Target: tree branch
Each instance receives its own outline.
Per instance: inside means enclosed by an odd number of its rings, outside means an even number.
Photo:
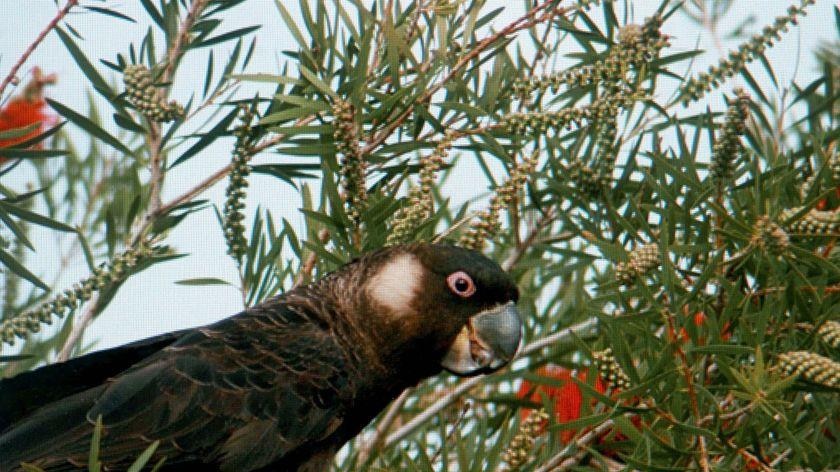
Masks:
[[[59,10],[56,15],[41,32],[23,53],[12,67],[7,75],[0,84],[0,98],[6,87],[11,83],[16,80],[17,73],[26,61],[45,38],[69,12],[72,8],[78,4],[78,0],[68,0],[64,7]]]
[[[368,141],[362,152],[363,156],[373,153],[376,148],[387,140],[390,135],[403,124],[413,112],[415,105],[425,103],[438,91],[472,61],[478,57],[482,52],[500,39],[511,34],[530,27],[542,21],[544,17],[534,18],[539,12],[556,3],[558,0],[548,0],[536,5],[521,17],[507,25],[498,32],[484,39],[460,59],[444,77],[438,83],[431,87],[420,97],[411,104],[396,118],[387,126]],[[551,12],[552,16],[557,13]]]
[[[557,472],[566,470],[578,464],[585,455],[587,446],[608,431],[615,425],[613,419],[608,419],[596,427],[590,430],[539,467],[533,472]],[[624,416],[630,416],[628,413]]]
[[[139,225],[131,239],[131,246],[136,247],[143,241],[145,232],[154,222],[161,213],[162,202],[160,196],[164,175],[164,169],[161,128],[159,124],[149,119],[149,132],[147,139],[150,155],[149,205],[143,218],[143,223]],[[178,34],[167,51],[166,56],[167,64],[162,76],[162,81],[166,83],[171,82],[175,72],[178,61],[183,54],[188,41],[189,32],[197,19],[207,5],[208,0],[194,0],[187,15],[181,23]],[[88,302],[85,312],[73,327],[70,334],[59,352],[58,361],[65,361],[69,358],[75,347],[81,340],[84,332],[98,313],[98,294],[94,294],[93,298]],[[164,99],[168,97],[168,86],[164,94]],[[77,2],[68,2],[67,9]]]
[[[397,399],[393,401],[386,412],[378,423],[372,437],[359,446],[359,452],[356,459],[356,464],[360,466],[364,466],[372,456],[373,452],[378,451],[385,440],[392,425],[401,411],[403,406],[412,393],[413,389],[409,388],[404,391]]]
[[[69,335],[58,354],[57,358],[57,362],[64,362],[68,360],[81,339],[86,329],[91,323],[98,311],[99,299],[99,292],[93,294],[91,298],[86,305],[86,309],[81,317],[74,317],[74,324]]]

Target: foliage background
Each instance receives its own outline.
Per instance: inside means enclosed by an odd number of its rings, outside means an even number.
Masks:
[[[36,187],[49,189],[19,204],[42,215],[80,228],[81,237],[23,218],[17,233],[6,226],[7,252],[57,292],[88,276],[90,261],[105,262],[142,239],[144,213],[160,221],[156,263],[93,299],[114,297],[80,343],[67,344],[73,323],[28,339],[21,352],[36,356],[5,366],[6,375],[74,350],[80,352],[226,316],[307,276],[328,270],[354,253],[383,245],[399,205],[375,185],[401,185],[401,196],[444,134],[433,118],[441,112],[463,133],[443,160],[458,164],[434,176],[436,223],[409,235],[424,240],[441,231],[456,239],[472,225],[461,217],[486,208],[493,194],[538,143],[538,167],[502,213],[501,228],[486,251],[512,267],[531,304],[527,340],[559,341],[515,364],[513,371],[455,388],[473,401],[462,415],[450,378],[435,379],[413,393],[388,425],[392,438],[378,465],[473,469],[496,468],[519,425],[514,410],[524,402],[512,395],[523,379],[552,384],[532,371],[548,361],[574,367],[589,365],[592,351],[610,347],[637,387],[611,400],[582,384],[585,394],[602,400],[575,428],[616,426],[626,435],[617,457],[638,467],[717,468],[737,467],[837,466],[837,452],[818,447],[836,437],[836,393],[829,388],[784,380],[776,366],[779,353],[805,349],[826,354],[826,345],[812,332],[836,316],[833,295],[799,296],[798,289],[818,293],[838,275],[829,255],[836,227],[815,238],[805,229],[788,228],[792,241],[779,252],[756,239],[762,215],[784,226],[790,223],[780,210],[819,206],[833,209],[831,159],[837,149],[836,59],[816,52],[837,41],[836,6],[819,1],[784,40],[722,87],[745,85],[752,98],[746,152],[729,163],[738,190],[717,191],[705,167],[713,161],[727,104],[718,90],[685,107],[673,100],[685,76],[692,77],[797,2],[769,2],[758,12],[747,2],[604,2],[546,17],[533,28],[520,31],[501,54],[501,42],[479,43],[533,7],[528,1],[499,10],[496,2],[424,2],[411,52],[432,71],[416,76],[402,34],[413,19],[412,2],[381,2],[373,14],[362,14],[353,2],[303,2],[307,7],[245,0],[207,17],[215,43],[186,49],[169,96],[188,107],[188,119],[161,127],[176,130],[166,154],[169,164],[190,157],[170,171],[161,190],[165,205],[231,162],[237,117],[228,102],[260,96],[248,145],[266,146],[251,162],[265,173],[251,175],[244,212],[247,241],[265,241],[264,255],[244,254],[241,271],[227,254],[219,216],[224,220],[225,180],[199,196],[205,207],[178,222],[153,212],[154,131],[156,127],[125,102],[116,56],[139,51],[147,30],[155,36],[156,50],[147,65],[162,65],[188,9],[203,4],[211,13],[219,2],[135,2],[124,6],[82,1],[60,24],[64,35],[52,31],[23,69],[35,64],[60,75],[60,84],[48,92],[68,122],[46,147],[65,151],[61,157],[34,156],[1,176],[7,198]],[[517,78],[598,62],[600,51],[616,49],[621,24],[638,23],[658,10],[669,15],[661,31],[671,37],[667,63],[628,70],[628,85],[645,91],[657,75],[651,101],[640,100],[617,121],[622,143],[608,187],[570,178],[577,164],[598,170],[604,163],[603,119],[581,129],[514,136],[502,129],[476,133],[520,110],[578,108],[610,91],[602,85],[562,88],[522,100],[511,93]],[[419,80],[441,81],[457,62],[479,48],[479,61],[454,75],[432,99],[431,116],[410,110],[406,126],[365,155],[370,170],[370,207],[358,231],[338,193],[351,179],[355,135],[366,145],[389,120],[357,113],[339,154],[333,146],[337,99],[382,110],[393,105],[396,117],[428,89]],[[649,241],[671,261],[624,287],[616,281],[614,269]],[[595,451],[565,449],[552,432],[539,437],[525,467],[548,470],[551,461],[585,463]],[[32,309],[52,296],[6,271],[5,320]],[[366,78],[356,67],[363,30],[370,30],[372,74]],[[785,295],[754,305],[739,301],[751,291],[775,289],[782,281]],[[38,24],[22,22],[13,36],[25,46],[55,13],[54,9]],[[23,47],[3,39],[3,72],[16,62]],[[404,454],[391,444],[421,411]],[[67,312],[67,321],[99,314],[97,302]],[[264,76],[223,77],[225,63],[238,50],[235,71]],[[647,426],[640,434],[623,418],[628,411],[640,412]],[[192,112],[218,84],[225,92],[195,116]],[[343,454],[349,465],[377,434]],[[683,313],[705,312],[708,324],[695,327]],[[464,39],[458,35],[475,20],[496,12]],[[470,454],[472,440],[493,445],[486,454]],[[664,381],[688,367],[687,385]],[[686,348],[668,332],[686,329]],[[738,264],[729,274],[720,262],[729,257]],[[22,249],[20,238],[26,232],[35,250]],[[116,125],[115,112],[137,123]],[[560,329],[578,325],[578,340]],[[392,13],[393,23],[380,22],[383,9]],[[302,128],[295,120],[311,120],[318,128]],[[319,5],[330,21],[317,25]],[[319,34],[320,29],[340,28],[341,34]],[[697,40],[707,53],[691,54]],[[284,93],[270,101],[279,82]],[[384,93],[401,99],[382,103]],[[726,422],[717,416],[741,412]],[[817,173],[817,185],[804,184]]]

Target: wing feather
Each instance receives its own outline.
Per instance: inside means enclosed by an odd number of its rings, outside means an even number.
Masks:
[[[61,401],[77,404],[62,426],[66,434],[54,441],[46,459],[39,464],[47,470],[58,470],[69,462],[83,464],[86,459],[92,425],[99,416],[103,418],[102,461],[110,467],[124,467],[153,441],[160,440],[157,456],[168,456],[167,464],[208,462],[208,470],[251,471],[275,463],[302,445],[321,440],[334,432],[341,423],[341,388],[350,382],[343,367],[343,355],[329,332],[279,304],[272,307],[272,318],[267,320],[263,309],[247,311],[210,326],[182,334],[177,341],[110,380],[107,384],[74,395]],[[38,451],[37,446],[61,419],[57,417],[66,407],[56,407],[57,402],[43,408],[14,426],[0,438],[0,458],[11,442],[25,437],[31,447],[4,464],[32,461]]]

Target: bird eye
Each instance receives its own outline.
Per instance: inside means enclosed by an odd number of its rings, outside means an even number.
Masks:
[[[469,275],[462,271],[458,271],[447,276],[447,283],[451,291],[464,298],[469,297],[475,293],[476,289],[474,282]]]

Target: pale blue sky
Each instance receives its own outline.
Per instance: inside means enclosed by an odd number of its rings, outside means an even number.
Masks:
[[[194,216],[172,233],[167,243],[180,249],[189,249],[191,254],[188,258],[160,265],[130,280],[85,337],[86,344],[99,339],[97,349],[175,329],[208,323],[234,313],[241,308],[241,298],[235,289],[226,287],[186,287],[173,284],[178,280],[199,277],[217,277],[233,281],[237,278],[234,265],[225,253],[224,241],[212,209]],[[816,67],[810,52],[820,40],[836,38],[832,8],[836,3],[830,0],[818,0],[799,28],[794,28],[768,55],[783,85],[795,75],[800,85],[809,82]],[[91,13],[72,14],[68,21],[87,39],[80,44],[93,63],[102,58],[112,60],[118,52],[126,53],[130,43],[138,44],[150,24],[138,2],[131,0],[106,2],[108,6],[139,20],[138,25]],[[251,0],[229,12],[221,31],[261,23],[256,52],[249,68],[251,72],[277,72],[284,59],[279,51],[296,47],[281,20],[273,0]],[[5,75],[12,63],[55,14],[54,0],[2,0],[0,9],[0,74]],[[80,111],[87,110],[86,81],[56,36],[51,34],[28,62],[24,71],[36,65],[59,75],[61,81],[48,92],[54,98]],[[171,173],[164,189],[164,200],[180,194],[199,180],[225,165],[230,160],[230,141],[212,147]],[[250,214],[257,205],[270,209],[277,219],[284,217],[300,225],[298,196],[290,187],[268,177],[254,176],[248,200]],[[709,52],[696,62],[695,71],[718,58],[713,39],[683,17],[666,25],[665,33],[673,36],[673,52],[689,49],[698,44]],[[725,19],[721,29],[724,33],[747,17],[755,16],[756,22],[748,28],[751,33],[784,12],[791,1],[771,0],[742,0]],[[199,89],[203,83],[206,50],[187,58],[175,81],[174,98],[186,99],[190,90]],[[57,257],[53,235],[37,233],[36,245],[38,252],[29,256],[46,280],[52,280]],[[462,169],[448,187],[458,202],[476,195],[475,189],[486,187],[482,178],[470,183],[471,171]],[[32,178],[32,172],[23,165],[4,178],[4,184],[21,190]],[[80,257],[55,287],[60,289],[87,275],[87,268]],[[521,2],[489,0],[486,9],[507,5],[510,10],[498,18],[498,24],[507,22],[521,13]],[[638,0],[632,16],[639,23],[660,2],[649,0]],[[224,198],[223,182],[202,196],[221,205]],[[216,50],[217,71],[221,61],[234,45],[226,43]],[[713,94],[703,106],[722,107],[721,95]],[[100,64],[99,71],[116,83],[119,77]],[[759,65],[750,68],[759,80],[767,80]],[[738,43],[723,37],[725,50],[733,47]],[[275,155],[256,162],[279,161]],[[248,97],[253,95],[253,85],[248,85]],[[297,1],[287,3],[294,12]]]

